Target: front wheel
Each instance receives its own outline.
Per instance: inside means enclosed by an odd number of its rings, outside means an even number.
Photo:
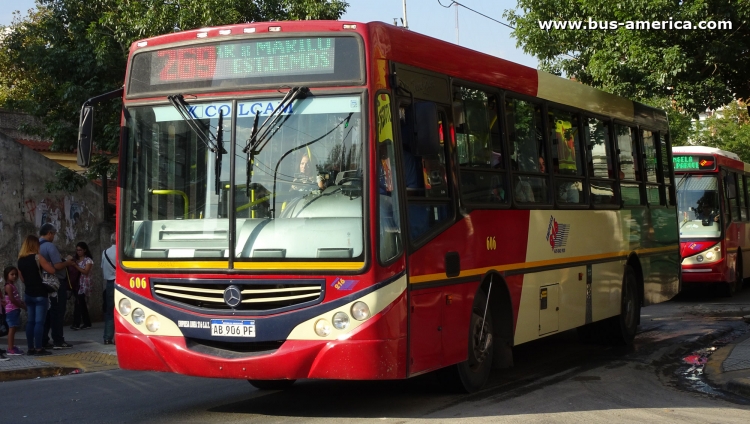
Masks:
[[[251,385],[260,390],[284,390],[290,388],[294,384],[296,380],[247,380]]]
[[[488,380],[491,372],[494,349],[492,318],[491,309],[487,307],[485,316],[485,308],[487,304],[487,297],[481,290],[475,298],[469,330],[468,357],[465,361],[439,371],[438,377],[448,388],[459,392],[472,393],[482,388]]]

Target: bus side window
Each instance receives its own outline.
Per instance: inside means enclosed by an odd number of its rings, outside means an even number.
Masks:
[[[619,205],[615,193],[615,181],[614,156],[611,145],[610,128],[609,122],[594,118],[587,118],[583,127],[585,132],[584,138],[586,143],[589,154],[587,159],[588,163],[587,167],[590,179],[590,188],[591,198],[594,205],[607,205],[610,207]]]
[[[455,133],[458,162],[460,169],[461,197],[466,203],[495,204],[508,203],[505,168],[498,112],[498,98],[494,95],[481,90],[455,86],[453,92],[453,108],[456,129]]]
[[[426,121],[432,120],[437,130],[429,133],[435,135],[435,139],[429,141],[434,144],[430,150],[437,153],[422,154],[417,148],[413,121],[416,117],[411,105],[401,105],[399,109],[399,123],[402,140],[403,177],[406,189],[409,232],[412,242],[417,241],[434,229],[453,219],[453,211],[450,194],[451,190],[447,177],[446,152],[446,141],[447,122],[444,111],[437,111],[437,120],[430,116]]]
[[[661,182],[658,177],[657,168],[657,147],[654,132],[647,130],[641,130],[641,136],[643,143],[643,148],[645,161],[646,193],[647,200],[650,205],[657,205],[661,204],[660,187],[656,184]]]
[[[551,155],[553,172],[556,176],[554,193],[559,204],[582,204],[587,203],[587,197],[584,191],[584,184],[579,124],[577,116],[572,113],[551,109],[548,116],[550,138],[552,145]]]
[[[509,152],[512,175],[511,187],[514,194],[514,200],[518,203],[548,203],[549,173],[547,169],[547,157],[543,134],[541,106],[517,99],[506,98],[506,114],[510,152]]]
[[[621,181],[621,195],[623,204],[630,206],[643,204],[640,191],[640,185],[638,182],[642,181],[636,145],[636,134],[634,129],[623,125],[615,124],[615,131],[617,143],[617,147],[620,151],[619,160],[620,164],[619,175]]]

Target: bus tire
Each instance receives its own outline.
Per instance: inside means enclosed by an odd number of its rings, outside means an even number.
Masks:
[[[489,378],[492,368],[493,351],[494,347],[493,322],[491,308],[487,308],[486,315],[483,319],[487,297],[485,293],[480,290],[475,297],[469,329],[468,352],[468,357],[466,361],[451,366],[438,371],[438,379],[451,391],[467,393],[472,393],[477,391],[485,385]]]
[[[612,342],[619,345],[628,345],[632,344],[636,334],[640,313],[640,307],[641,303],[638,297],[638,279],[634,270],[631,265],[626,265],[623,279],[621,297],[621,311],[619,315],[608,319],[608,333],[611,337]]]
[[[248,381],[251,385],[260,390],[284,390],[290,388],[294,384],[296,380],[252,380],[248,379]]]

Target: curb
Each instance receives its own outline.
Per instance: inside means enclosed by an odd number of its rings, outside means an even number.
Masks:
[[[750,378],[735,378],[726,383],[726,390],[730,391],[738,395],[748,398],[750,398]]]
[[[5,382],[29,379],[52,377],[60,376],[70,374],[77,374],[82,372],[82,370],[78,368],[58,367],[39,367],[37,368],[28,368],[4,371],[0,371],[0,382]]]

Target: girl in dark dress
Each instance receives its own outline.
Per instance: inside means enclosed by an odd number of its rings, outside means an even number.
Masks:
[[[24,242],[18,255],[18,267],[21,280],[25,285],[25,302],[27,306],[27,317],[26,334],[28,345],[28,355],[48,355],[52,354],[43,348],[43,342],[44,324],[49,303],[48,296],[48,291],[42,280],[41,269],[51,274],[55,274],[55,268],[39,253],[40,245],[38,238],[33,235],[28,235]]]

